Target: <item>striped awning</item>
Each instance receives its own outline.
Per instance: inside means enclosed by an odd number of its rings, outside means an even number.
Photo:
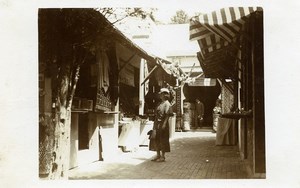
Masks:
[[[220,49],[216,50],[212,53],[208,53],[205,57],[201,51],[197,53],[197,57],[199,61],[205,75],[205,77],[210,78],[230,78],[234,77],[234,71],[233,73],[235,59],[234,55],[230,55],[230,53],[233,54],[236,52],[236,49],[229,46],[227,46]]]
[[[262,11],[262,8],[258,7],[230,7],[228,8],[224,8],[217,11],[214,11],[208,14],[204,14],[194,17],[190,21],[190,40],[197,40],[199,44],[201,50],[198,54],[198,58],[201,64],[208,64],[213,61],[214,64],[219,64],[223,62],[223,64],[230,64],[230,62],[224,63],[225,59],[227,61],[235,58],[236,52],[240,49],[238,44],[240,40],[242,32],[246,23],[247,23],[251,14],[258,11]],[[232,73],[226,73],[226,71],[221,74],[229,76]],[[228,67],[227,72],[231,70],[232,67]],[[206,75],[204,66],[202,67]],[[214,57],[219,56],[220,58]]]

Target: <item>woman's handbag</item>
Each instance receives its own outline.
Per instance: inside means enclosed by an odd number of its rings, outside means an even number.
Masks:
[[[149,135],[149,139],[155,139],[156,135],[156,130],[151,130],[146,134]]]

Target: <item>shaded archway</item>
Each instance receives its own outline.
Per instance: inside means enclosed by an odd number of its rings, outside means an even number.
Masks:
[[[213,115],[212,117],[213,110],[214,106],[215,108],[215,103],[217,99],[221,92],[221,88],[219,83],[217,81],[215,86],[190,86],[186,83],[183,87],[183,93],[186,98],[186,101],[193,103],[194,103],[196,98],[197,98],[203,102],[205,108],[204,117],[204,126],[211,127],[212,127],[213,123]]]

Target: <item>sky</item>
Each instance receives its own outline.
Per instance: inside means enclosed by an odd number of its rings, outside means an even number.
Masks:
[[[213,11],[218,10],[225,7],[238,6],[261,6],[261,2],[249,1],[239,1],[238,3],[234,1],[227,0],[226,2],[222,1],[217,1],[212,0],[208,2],[198,1],[193,0],[185,1],[176,1],[176,3],[172,2],[171,2],[167,0],[162,3],[154,5],[149,5],[147,4],[143,6],[148,7],[158,8],[154,15],[156,16],[157,20],[164,22],[162,23],[166,23],[170,22],[171,17],[173,17],[176,13],[176,11],[181,10],[185,11],[188,15],[190,17],[194,16],[196,12],[197,13],[209,13]],[[244,3],[247,2],[246,4]]]
[[[175,6],[177,7],[173,7],[167,8],[166,7],[158,8],[158,9],[154,14],[154,15],[156,18],[158,20],[164,23],[166,23],[170,22],[172,17],[176,14],[176,11],[182,10],[190,17],[194,15],[196,13],[200,13],[198,12],[204,13],[209,12],[209,9],[201,9],[197,7],[182,7],[184,8],[179,7]]]

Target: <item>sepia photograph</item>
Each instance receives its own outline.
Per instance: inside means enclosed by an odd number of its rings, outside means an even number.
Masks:
[[[266,177],[265,140],[263,24],[263,7],[228,7],[207,13],[195,12],[188,12],[178,9],[167,21],[159,20],[157,8],[126,8],[42,8],[38,10],[39,60],[39,176],[43,179],[249,179]]]
[[[0,137],[0,187],[149,187],[266,187],[300,187],[297,173],[300,169],[298,159],[300,143],[296,133],[300,131],[297,118],[299,101],[297,74],[299,68],[297,56],[297,26],[293,24],[300,16],[290,16],[288,12],[296,11],[300,4],[295,2],[289,5],[282,3],[267,4],[259,1],[227,2],[190,1],[140,2],[131,1],[121,2],[75,1],[71,3],[42,1],[33,5],[5,0],[0,0],[0,36],[2,56],[0,67],[0,83],[3,87],[0,99],[2,123]]]

